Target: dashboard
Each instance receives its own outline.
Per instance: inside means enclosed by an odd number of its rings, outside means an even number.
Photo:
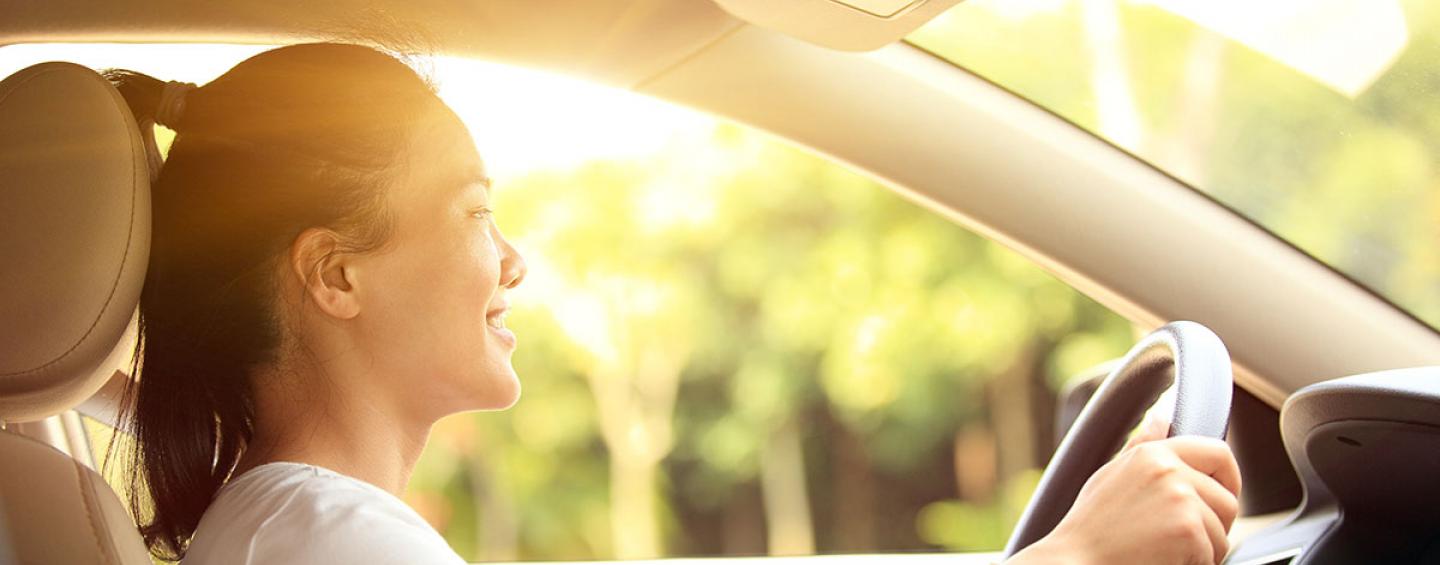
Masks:
[[[1281,435],[1288,455],[1300,479],[1304,494],[1300,508],[1278,523],[1247,538],[1224,562],[1233,565],[1440,564],[1440,366],[1377,372],[1326,381],[1299,390],[1287,400],[1280,414]]]

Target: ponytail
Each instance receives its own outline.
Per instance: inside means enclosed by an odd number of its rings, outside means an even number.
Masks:
[[[139,309],[140,331],[132,380],[125,395],[125,423],[137,443],[130,460],[130,504],[150,552],[163,559],[180,560],[205,511],[235,469],[255,431],[254,373],[276,362],[284,333],[277,312],[276,261],[300,232],[312,226],[334,227],[346,234],[350,251],[374,249],[387,240],[391,224],[383,195],[397,181],[402,154],[417,131],[416,120],[448,111],[421,77],[397,59],[368,47],[338,44],[308,44],[275,49],[250,58],[204,87],[167,82],[133,71],[111,70],[104,73],[124,98],[148,139],[156,122],[178,132],[165,163],[153,155],[152,249]]]
[[[258,285],[237,277],[227,289],[216,289],[215,281],[237,274],[227,269],[177,269],[170,244],[182,234],[174,233],[175,223],[165,219],[165,186],[157,181],[153,188],[155,207],[152,243],[154,251],[140,300],[139,334],[130,389],[125,393],[127,424],[137,442],[132,458],[131,507],[137,511],[147,506],[141,495],[149,494],[151,516],[138,516],[143,539],[158,557],[178,560],[212,498],[233,470],[253,432],[253,400],[247,384],[246,367],[254,363],[253,352],[272,347],[265,306],[257,297]],[[175,85],[138,72],[111,69],[102,73],[122,95],[140,127],[149,154],[152,180],[158,181],[163,163],[153,140],[156,123],[179,130],[179,116],[166,122],[167,90],[175,92]],[[246,324],[261,331],[243,331]]]

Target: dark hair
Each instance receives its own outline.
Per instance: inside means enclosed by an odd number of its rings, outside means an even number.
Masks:
[[[151,553],[166,559],[181,559],[203,513],[236,466],[254,431],[253,371],[276,360],[282,334],[276,307],[276,261],[305,228],[330,227],[346,238],[347,251],[367,251],[384,245],[392,223],[384,200],[423,124],[453,117],[424,78],[396,57],[368,47],[333,42],[276,48],[245,60],[215,80],[187,93],[174,130],[178,132],[152,190],[153,223],[151,255],[140,303],[140,339],[136,346],[135,377],[126,395],[127,421],[135,440],[130,479],[132,508]],[[152,127],[166,83],[139,73],[114,69],[104,74],[121,93],[143,129]]]

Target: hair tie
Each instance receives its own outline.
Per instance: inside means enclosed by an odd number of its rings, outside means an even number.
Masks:
[[[194,83],[190,83],[174,81],[170,81],[165,84],[161,94],[159,104],[155,113],[155,123],[174,130],[182,118],[185,109],[186,95],[197,87]]]
[[[159,103],[152,121],[156,124],[175,130],[184,113],[186,94],[198,87],[194,84],[174,81],[170,81],[165,84],[162,90]],[[151,182],[157,180],[164,162],[157,145],[152,127],[141,124],[141,136],[145,146]]]

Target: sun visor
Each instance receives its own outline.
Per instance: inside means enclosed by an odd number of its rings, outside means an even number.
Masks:
[[[735,17],[753,25],[778,31],[821,46],[846,51],[869,51],[897,41],[960,1],[958,0],[784,0],[714,0],[718,5]]]

